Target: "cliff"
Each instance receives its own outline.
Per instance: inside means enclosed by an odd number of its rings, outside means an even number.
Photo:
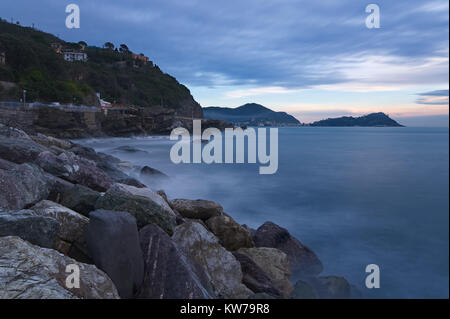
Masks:
[[[75,108],[40,106],[29,107],[23,106],[0,106],[0,123],[5,125],[19,128],[30,134],[40,133],[58,138],[76,138],[118,136],[133,136],[159,134],[169,134],[174,127],[184,127],[192,131],[192,119],[187,117],[178,117],[173,109],[166,110],[162,109],[157,110],[150,108],[117,108],[102,110],[94,107],[88,108],[73,107]],[[227,122],[203,119],[202,124],[203,128],[214,127],[221,129],[231,126]]]

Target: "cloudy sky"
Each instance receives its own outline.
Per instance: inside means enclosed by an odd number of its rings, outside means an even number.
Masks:
[[[196,100],[203,106],[238,106],[248,102],[256,102],[277,110],[290,112],[303,122],[334,116],[363,114],[376,111],[383,111],[400,120],[417,125],[448,125],[449,9],[448,0],[398,0],[394,1],[328,0],[313,1],[285,0],[129,0],[125,1],[109,0],[16,0],[0,2],[0,17],[20,21],[22,25],[34,25],[39,29],[56,34],[67,41],[85,40],[88,44],[101,46],[104,42],[125,43],[134,51],[148,56],[166,72],[174,76],[182,83],[189,87]],[[71,3],[79,4],[81,12],[81,29],[67,29],[65,25],[65,6]],[[371,2],[380,6],[381,25],[379,29],[367,29],[365,22],[367,15],[365,8]]]

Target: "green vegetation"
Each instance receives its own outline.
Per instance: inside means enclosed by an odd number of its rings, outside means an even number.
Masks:
[[[102,98],[113,103],[158,108],[162,103],[164,107],[176,109],[182,108],[184,102],[193,100],[188,89],[184,86],[178,83],[176,79],[164,73],[150,61],[146,64],[142,61],[133,59],[132,53],[126,44],[120,44],[116,50],[113,43],[106,42],[103,48],[92,46],[87,46],[86,42],[71,43],[65,42],[52,35],[31,28],[9,23],[4,20],[0,20],[0,52],[6,52],[6,65],[0,65],[0,81],[8,82],[8,86],[0,84],[0,100],[17,101],[21,99],[23,89],[27,89],[27,101],[55,102],[94,105],[99,104],[94,94],[100,91]],[[88,62],[69,62],[65,61],[62,54],[58,54],[51,45],[55,43],[60,43],[64,49],[81,50],[84,46],[84,51],[88,57]]]

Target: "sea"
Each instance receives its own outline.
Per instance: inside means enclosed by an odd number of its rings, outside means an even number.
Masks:
[[[256,229],[266,221],[271,221],[285,228],[294,236],[314,251],[325,265],[322,275],[344,276],[366,298],[449,298],[449,128],[380,127],[366,128],[288,127],[278,129],[278,171],[271,175],[259,175],[259,163],[253,164],[174,164],[170,158],[170,150],[175,143],[166,136],[86,139],[75,142],[115,156],[136,166],[149,166],[167,174],[169,178],[159,179],[150,177],[141,180],[153,189],[164,189],[169,198],[205,199],[219,202],[227,213],[240,223]],[[366,288],[366,266],[373,264],[378,265],[380,272],[380,288]]]

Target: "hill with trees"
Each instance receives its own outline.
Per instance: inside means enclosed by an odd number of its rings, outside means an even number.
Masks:
[[[237,125],[263,126],[291,126],[300,125],[300,122],[292,116],[284,112],[276,112],[259,104],[253,103],[249,103],[236,108],[214,107],[209,107],[203,108],[204,117],[208,119],[223,120]]]
[[[202,110],[200,106],[193,98],[188,89],[173,77],[161,71],[160,68],[142,54],[134,54],[126,44],[121,44],[116,48],[112,42],[105,42],[104,47],[89,46],[84,40],[77,43],[66,42],[51,34],[40,31],[30,27],[25,27],[0,20],[0,51],[5,53],[6,63],[0,66],[0,101],[19,101],[22,97],[23,89],[27,91],[26,97],[28,101],[71,103],[76,104],[95,105],[99,103],[96,93],[100,93],[102,98],[111,103],[152,108],[156,110],[161,109],[173,109],[178,115],[202,117]],[[87,62],[69,62],[65,60],[61,50],[87,53]]]

